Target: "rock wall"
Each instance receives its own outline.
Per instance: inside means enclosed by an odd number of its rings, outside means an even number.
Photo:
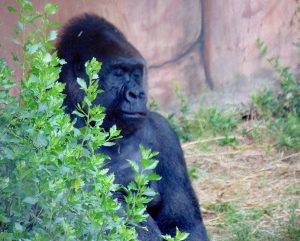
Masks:
[[[52,19],[64,23],[72,17],[85,12],[92,12],[103,16],[117,26],[140,51],[146,59],[149,67],[149,93],[159,104],[163,110],[172,111],[178,104],[172,83],[176,80],[180,83],[182,89],[186,92],[191,103],[197,103],[201,100],[219,105],[234,104],[247,102],[251,93],[262,85],[276,86],[276,82],[272,69],[260,55],[256,45],[256,39],[260,38],[266,42],[272,55],[279,55],[283,63],[295,67],[298,61],[293,44],[299,41],[299,18],[296,11],[299,0],[249,0],[245,1],[235,0],[162,0],[72,0],[64,1],[52,0],[60,6],[58,13]],[[1,0],[0,5],[0,44],[0,56],[6,58],[10,65],[15,66],[10,56],[12,51],[16,51],[16,47],[11,42],[17,18],[6,10],[6,5],[16,5],[14,0]],[[40,9],[46,1],[32,0],[33,4]],[[18,94],[17,88],[13,93]]]

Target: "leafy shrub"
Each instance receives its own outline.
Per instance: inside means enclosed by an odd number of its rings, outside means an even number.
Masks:
[[[134,162],[129,162],[135,172],[135,180],[127,187],[123,187],[114,183],[114,174],[109,174],[103,163],[108,157],[95,151],[102,145],[113,145],[112,141],[119,137],[120,132],[113,126],[107,133],[100,127],[104,117],[104,107],[91,105],[99,92],[98,87],[98,73],[102,65],[94,59],[86,64],[86,70],[90,80],[87,84],[78,78],[78,83],[87,95],[74,113],[86,119],[86,126],[80,129],[74,128],[74,123],[64,111],[62,106],[64,97],[62,93],[64,85],[57,81],[60,70],[60,65],[64,64],[64,60],[58,59],[51,42],[56,36],[56,31],[52,30],[49,33],[49,28],[59,26],[58,22],[49,22],[48,17],[56,12],[57,6],[47,3],[44,7],[44,13],[35,13],[30,1],[24,0],[18,0],[19,7],[8,6],[9,12],[18,12],[19,22],[16,31],[16,42],[22,49],[22,57],[14,55],[14,59],[19,62],[22,69],[22,76],[20,88],[21,93],[20,100],[13,96],[8,95],[9,89],[15,86],[13,79],[13,71],[9,69],[3,60],[0,61],[0,240],[137,240],[137,235],[134,227],[147,218],[144,205],[149,202],[155,194],[153,190],[146,186],[150,180],[156,180],[160,178],[151,172],[158,163],[152,159],[156,154],[141,148],[142,158],[142,169],[137,169]],[[127,190],[126,207],[122,207],[118,201],[113,197],[113,193],[121,188]],[[34,31],[29,33],[25,31],[28,26],[33,27]],[[150,170],[150,174],[145,174],[144,169]],[[93,120],[93,127],[89,124]],[[123,215],[119,216],[120,210]]]
[[[238,114],[233,111],[224,111],[215,107],[206,107],[200,106],[197,111],[192,111],[185,94],[180,88],[178,82],[175,86],[175,91],[180,104],[180,111],[176,114],[174,113],[168,116],[168,120],[175,130],[179,136],[182,141],[188,141],[202,138],[206,138],[214,136],[221,135],[225,138],[221,138],[219,144],[221,145],[232,144],[237,142],[236,138],[230,136],[233,129],[237,127],[241,119]]]
[[[300,215],[298,211],[297,213],[297,208],[299,207],[299,203],[291,203],[291,204],[289,207],[289,217],[286,226],[283,226],[284,233],[288,238],[288,240],[295,241],[299,240],[300,238]]]
[[[268,59],[268,61],[277,73],[281,89],[279,93],[276,94],[269,89],[265,89],[259,92],[252,97],[252,100],[256,108],[260,118],[266,120],[269,124],[270,129],[275,136],[278,146],[284,146],[300,150],[300,83],[299,78],[292,73],[289,67],[281,64],[278,57],[273,57]],[[267,48],[265,43],[260,40],[257,40],[257,45],[264,56],[267,52]],[[296,48],[300,49],[300,44],[296,44]]]
[[[186,240],[187,237],[188,239],[189,234],[181,232],[180,231],[177,227],[176,229],[176,233],[175,237],[171,237],[170,235],[162,235],[163,239],[167,241],[181,241]]]
[[[203,108],[202,106],[195,114],[191,126],[194,139],[195,138],[200,136],[204,137],[220,135],[229,136],[233,129],[237,126],[240,121],[238,114],[233,111],[225,111],[218,109],[215,107]]]
[[[181,89],[178,81],[174,81],[174,87],[176,95],[179,101],[179,113],[171,113],[171,114],[167,116],[167,120],[169,121],[171,125],[177,133],[180,139],[184,141],[187,141],[191,139],[190,134],[190,116],[191,112],[190,111],[190,107],[187,100],[186,95]],[[157,104],[156,106],[154,101],[152,104],[153,105],[157,108]]]

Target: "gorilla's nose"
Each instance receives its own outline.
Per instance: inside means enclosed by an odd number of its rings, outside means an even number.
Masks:
[[[140,99],[144,99],[146,95],[145,96],[145,92],[141,89],[137,88],[138,89],[128,89],[125,93],[125,99],[130,102],[139,100]]]

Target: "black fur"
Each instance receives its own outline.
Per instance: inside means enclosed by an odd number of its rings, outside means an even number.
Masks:
[[[167,234],[175,235],[176,226],[182,231],[190,233],[188,240],[193,241],[204,241],[208,240],[196,196],[189,180],[182,150],[177,136],[163,116],[147,110],[146,69],[146,64],[144,59],[141,55],[127,40],[117,28],[102,18],[95,15],[85,14],[70,21],[62,30],[57,47],[59,57],[67,61],[62,70],[59,80],[66,83],[65,92],[66,96],[65,103],[67,112],[71,114],[77,103],[82,101],[84,95],[76,82],[77,76],[87,80],[84,68],[84,63],[94,57],[103,63],[100,73],[100,88],[104,90],[96,99],[94,104],[100,104],[106,107],[106,116],[102,127],[106,129],[115,124],[122,130],[123,138],[117,141],[115,146],[109,147],[101,147],[99,151],[110,156],[111,160],[108,164],[116,179],[116,183],[127,185],[133,178],[133,173],[125,159],[138,161],[140,157],[139,144],[159,152],[158,158],[159,162],[156,172],[163,178],[159,181],[150,184],[159,193],[147,207],[150,217],[144,224],[150,231],[138,230],[139,239],[143,241],[150,240],[162,240],[160,234]],[[78,118],[77,127],[84,126],[84,121]],[[123,201],[122,194],[117,194],[121,203]]]

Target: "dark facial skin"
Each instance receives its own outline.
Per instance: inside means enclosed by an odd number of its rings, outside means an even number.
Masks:
[[[105,91],[98,96],[95,102],[105,107],[106,107],[106,118],[104,122],[104,127],[108,129],[113,121],[121,130],[127,130],[124,134],[128,133],[128,127],[131,131],[142,124],[147,114],[147,98],[144,85],[145,81],[145,64],[143,59],[139,59],[133,58],[129,59],[120,57],[108,64],[104,64],[100,73],[100,88]]]
[[[100,147],[98,151],[110,157],[107,161],[107,167],[115,176],[115,182],[126,186],[135,177],[126,159],[132,160],[139,164],[141,154],[139,148],[140,144],[147,148],[160,153],[157,157],[159,163],[155,171],[162,177],[160,181],[150,183],[150,185],[157,193],[152,202],[147,205],[147,211],[150,217],[140,225],[146,227],[148,231],[136,227],[139,240],[144,241],[162,241],[161,234],[175,235],[177,226],[183,232],[189,233],[188,241],[208,241],[208,239],[197,199],[187,174],[187,169],[178,137],[164,117],[157,113],[147,110],[146,71],[145,60],[137,50],[129,43],[125,37],[115,26],[98,16],[89,14],[72,19],[63,29],[57,47],[59,57],[65,59],[67,64],[63,66],[59,81],[66,83],[65,93],[66,97],[64,102],[66,112],[71,114],[84,97],[84,93],[80,89],[76,81],[78,77],[88,81],[84,68],[84,63],[94,57],[103,64],[100,73],[100,87],[104,92],[98,95],[93,104],[106,107],[106,116],[102,126],[107,130],[114,124],[121,130],[123,138],[117,140],[114,146],[108,147]],[[124,199],[125,194],[120,190],[113,194],[122,205],[126,205]],[[84,120],[77,118],[77,128],[85,125]]]

